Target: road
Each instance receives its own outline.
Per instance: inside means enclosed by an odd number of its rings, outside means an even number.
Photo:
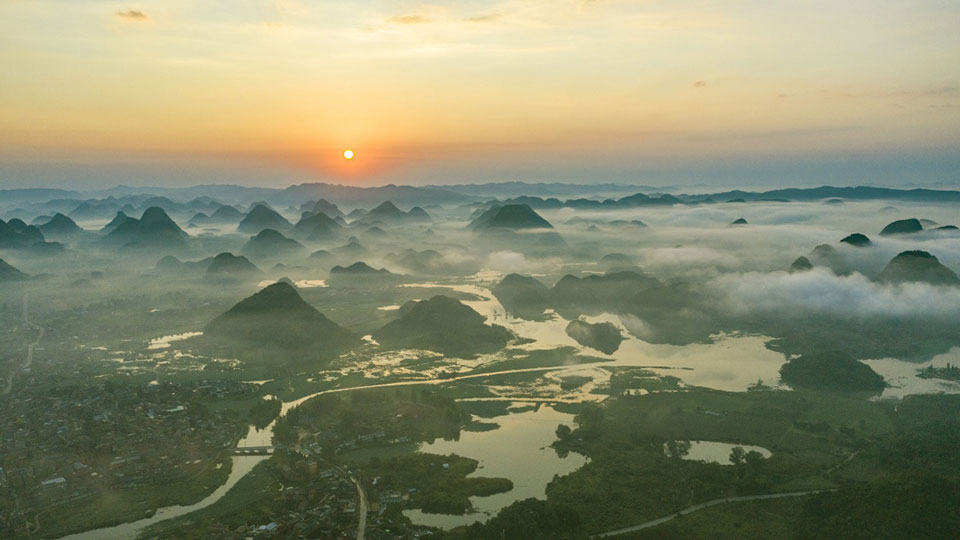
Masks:
[[[692,506],[670,515],[633,526],[618,529],[601,533],[594,536],[598,538],[614,536],[625,534],[657,526],[682,516],[716,505],[734,502],[739,502],[804,496],[826,492],[835,491],[832,489],[818,490],[796,492],[791,492],[749,496],[732,497],[712,500]]]
[[[356,485],[359,497],[358,514],[359,512],[359,520],[357,532],[357,540],[364,540],[367,515],[367,501],[365,492],[359,480],[352,474],[350,474],[350,478]]]
[[[38,330],[38,334],[36,340],[27,345],[27,356],[25,361],[19,368],[15,363],[10,367],[10,372],[3,390],[4,395],[8,394],[12,390],[13,382],[18,370],[22,370],[29,369],[33,361],[34,349],[38,346],[44,335],[45,329],[29,321],[28,308],[28,295],[25,294],[23,298],[23,314],[24,324],[26,327]]]

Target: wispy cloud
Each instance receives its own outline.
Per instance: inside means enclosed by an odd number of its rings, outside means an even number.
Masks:
[[[130,9],[128,10],[122,10],[117,12],[116,15],[121,18],[129,20],[138,21],[143,21],[148,19],[147,15],[141,11],[137,10]]]
[[[430,22],[430,20],[422,16],[418,15],[397,15],[397,16],[388,17],[387,21],[392,24],[409,25],[421,24]]]
[[[692,87],[697,88],[703,88],[707,86],[707,82],[703,80],[699,80],[692,83]]]
[[[477,23],[495,22],[500,20],[503,16],[499,13],[490,13],[488,14],[479,15],[475,16],[467,17],[463,19],[464,22]]]

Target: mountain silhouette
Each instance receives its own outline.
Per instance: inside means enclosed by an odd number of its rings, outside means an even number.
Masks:
[[[292,237],[314,241],[318,241],[336,237],[343,232],[343,227],[336,221],[326,214],[322,213],[306,213],[294,227],[291,233]]]
[[[56,213],[50,221],[38,227],[45,236],[59,236],[72,235],[83,232],[83,229],[78,226],[71,218],[61,213]]]
[[[483,316],[454,298],[439,295],[427,300],[417,302],[403,311],[400,317],[373,333],[374,339],[384,346],[394,348],[413,348],[430,350],[450,356],[474,356],[478,354],[489,353],[502,349],[514,336],[507,329],[496,325],[487,325]]]
[[[226,252],[217,255],[210,263],[206,270],[207,277],[233,277],[256,276],[261,274],[260,269],[245,257],[233,255],[232,253]]]
[[[36,226],[30,225],[22,226],[18,223],[11,220],[14,224],[12,226],[8,223],[0,219],[0,248],[10,249],[31,247],[35,245],[44,243],[44,235]]]
[[[288,230],[291,226],[290,222],[274,210],[263,204],[256,204],[239,223],[237,229],[240,232],[256,234],[265,229],[282,230]]]
[[[188,236],[160,207],[150,207],[145,211],[140,219],[129,218],[118,225],[114,230],[107,234],[107,240],[133,247],[165,247],[178,248],[186,246]]]
[[[428,222],[431,220],[428,214],[420,207],[414,207],[408,212],[404,212],[397,207],[393,202],[388,200],[379,205],[361,216],[357,216],[365,223],[374,224],[377,220],[386,223],[417,222]]]
[[[29,276],[11,265],[2,259],[0,259],[0,283],[8,282],[25,281],[29,279]]]
[[[553,229],[552,225],[526,204],[509,204],[501,206],[495,206],[482,213],[470,223],[469,227],[475,230],[506,229],[510,230],[531,229]]]
[[[131,218],[122,211],[118,211],[113,219],[102,228],[100,232],[104,234],[108,234],[114,230],[119,226]]]
[[[288,256],[297,254],[305,249],[300,243],[292,239],[286,237],[278,231],[269,228],[262,230],[245,244],[242,251],[246,256],[258,257],[262,258]]]
[[[621,333],[617,327],[611,323],[605,322],[593,324],[578,320],[574,320],[569,323],[565,330],[567,334],[581,345],[595,349],[606,354],[611,354],[619,349],[622,339]]]
[[[898,234],[909,234],[919,232],[923,230],[923,227],[919,220],[914,218],[893,221],[881,230],[880,235],[884,236]]]
[[[872,243],[868,237],[860,233],[853,233],[843,238],[840,242],[845,243],[851,245],[855,247],[866,247],[872,245]]]
[[[244,217],[242,213],[234,207],[229,205],[223,205],[219,207],[210,215],[209,222],[221,224],[226,223],[239,223]]]
[[[303,300],[296,288],[284,280],[268,286],[255,294],[241,301],[209,323],[204,330],[204,337],[239,347],[258,347],[288,351],[308,352],[315,356],[327,358],[361,344],[361,340],[352,333],[336,324]]]
[[[813,265],[808,258],[804,256],[800,256],[791,264],[790,269],[790,273],[806,271],[813,269]]]
[[[960,285],[960,278],[950,269],[945,266],[933,255],[925,251],[903,251],[890,261],[878,277],[878,281],[891,282],[924,282],[933,284]]]
[[[880,393],[886,385],[883,377],[875,372],[871,367],[858,361],[845,352],[827,352],[805,355],[791,360],[780,368],[781,380],[794,388],[813,389],[823,391]]]

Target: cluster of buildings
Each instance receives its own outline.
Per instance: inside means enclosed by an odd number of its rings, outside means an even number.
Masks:
[[[246,428],[245,422],[213,412],[203,403],[218,393],[249,392],[243,383],[214,383],[129,385],[108,383],[80,384],[50,392],[40,384],[21,387],[17,392],[0,397],[0,406],[4,411],[0,421],[0,537],[29,532],[34,516],[55,505],[69,505],[70,501],[102,492],[185,481],[222,466],[230,447]]]

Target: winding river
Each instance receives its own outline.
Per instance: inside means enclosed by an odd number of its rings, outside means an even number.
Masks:
[[[590,322],[611,322],[621,329],[625,339],[618,350],[610,355],[583,348],[565,333],[567,321],[558,316],[546,321],[528,321],[512,317],[490,293],[488,287],[499,279],[499,274],[487,272],[475,275],[471,284],[420,283],[403,285],[407,287],[445,288],[472,295],[476,298],[465,303],[487,318],[488,323],[501,325],[531,341],[520,346],[527,350],[550,349],[568,346],[602,359],[604,363],[531,368],[469,374],[453,377],[403,381],[324,390],[282,404],[281,415],[319,395],[367,389],[419,385],[439,385],[468,379],[515,373],[548,372],[554,379],[557,374],[587,376],[594,379],[577,393],[561,399],[528,398],[537,403],[598,400],[605,397],[588,391],[609,379],[609,373],[600,366],[642,367],[658,374],[676,376],[684,384],[730,391],[743,391],[759,380],[776,388],[781,365],[787,360],[783,355],[766,348],[768,337],[745,335],[721,336],[712,343],[680,346],[652,344],[630,337],[619,318],[609,314],[586,318]],[[546,484],[557,474],[568,474],[587,462],[583,456],[571,455],[561,460],[549,447],[557,424],[570,422],[573,417],[543,405],[535,410],[496,418],[501,427],[489,432],[463,432],[459,441],[438,441],[420,446],[421,451],[439,454],[457,453],[481,461],[476,476],[507,477],[514,481],[515,488],[508,493],[470,499],[479,512],[465,516],[448,516],[409,510],[405,513],[415,523],[446,528],[486,519],[511,502],[528,497],[543,497]],[[228,480],[204,499],[192,505],[159,508],[153,517],[112,527],[98,529],[65,537],[72,540],[115,539],[134,539],[145,527],[207,507],[218,501],[242,478],[268,456],[236,456]],[[274,422],[260,431],[252,427],[237,447],[270,446]],[[506,401],[526,401],[522,398],[505,397]],[[510,448],[511,461],[504,450]]]

